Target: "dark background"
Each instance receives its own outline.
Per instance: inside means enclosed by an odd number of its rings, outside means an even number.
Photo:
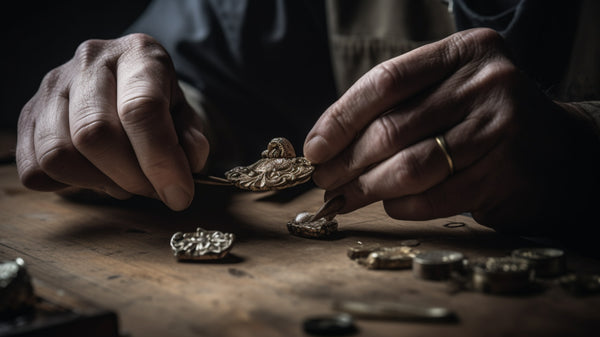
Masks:
[[[0,25],[4,38],[0,43],[1,90],[0,95],[0,130],[15,130],[18,116],[22,107],[35,93],[43,77],[49,70],[62,64],[71,58],[78,45],[85,40],[92,38],[108,39],[118,37],[142,12],[148,4],[150,0],[108,0],[93,2],[81,1],[22,1],[6,2],[0,12]]]

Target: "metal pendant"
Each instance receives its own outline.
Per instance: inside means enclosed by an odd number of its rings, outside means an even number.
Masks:
[[[302,157],[297,157],[292,145],[286,138],[275,138],[270,141],[266,150],[261,153],[262,159],[248,166],[239,166],[225,172],[225,176],[229,182],[238,188],[257,192],[286,189],[306,182],[310,179],[314,168],[306,158]]]

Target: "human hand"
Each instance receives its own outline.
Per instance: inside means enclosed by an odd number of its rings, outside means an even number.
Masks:
[[[88,40],[81,44],[71,60],[49,72],[44,78],[38,91],[24,107],[19,118],[16,157],[19,176],[24,185],[34,190],[56,191],[72,186],[102,191],[116,198],[125,199],[134,194],[160,199],[172,209],[181,210],[187,207],[193,198],[194,186],[191,173],[200,171],[205,164],[210,146],[203,133],[203,123],[186,101],[181,90],[169,55],[153,38],[142,34],[133,34],[114,40]]]
[[[591,130],[590,124],[551,101],[510,60],[501,37],[490,29],[476,29],[458,33],[380,64],[362,77],[322,115],[308,135],[304,147],[304,155],[317,166],[313,176],[315,183],[326,190],[325,199],[341,194],[345,196],[346,204],[342,214],[382,199],[386,211],[393,219],[424,220],[471,212],[478,222],[504,231],[521,233],[543,231],[540,219],[562,212],[558,200],[567,200],[562,207],[567,209],[568,198],[577,198],[576,190],[590,173],[576,166],[582,162],[579,149],[590,146]],[[446,156],[434,138],[439,135],[444,137],[454,170],[452,175]]]

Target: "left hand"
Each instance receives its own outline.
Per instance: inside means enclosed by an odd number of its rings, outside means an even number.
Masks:
[[[321,116],[306,138],[303,154],[318,167],[313,176],[315,183],[326,190],[326,199],[342,193],[346,199],[345,213],[382,199],[386,211],[393,219],[424,220],[471,212],[479,223],[507,231],[523,233],[540,230],[540,221],[548,211],[555,213],[553,197],[558,200],[572,181],[586,177],[573,177],[578,171],[573,156],[585,145],[578,135],[590,135],[591,125],[546,97],[511,61],[501,36],[490,29],[476,29],[457,33],[443,40],[424,46],[380,64],[367,73]],[[434,138],[439,135],[444,136],[454,167],[454,175],[450,171],[447,158]]]

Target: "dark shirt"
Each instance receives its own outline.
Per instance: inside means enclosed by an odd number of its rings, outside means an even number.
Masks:
[[[171,55],[180,78],[199,89],[216,110],[210,112],[211,122],[218,140],[211,150],[212,162],[220,164],[212,170],[217,174],[230,167],[255,161],[270,139],[276,137],[287,137],[299,153],[305,136],[320,115],[337,97],[332,71],[326,22],[325,2],[317,0],[159,0],[152,3],[139,20],[130,28],[128,32],[144,32],[156,38]],[[504,36],[518,66],[539,83],[541,88],[549,93],[560,80],[567,65],[579,0],[571,1],[566,6],[563,1],[545,0],[453,0],[455,22],[458,30],[479,27],[493,28]]]

